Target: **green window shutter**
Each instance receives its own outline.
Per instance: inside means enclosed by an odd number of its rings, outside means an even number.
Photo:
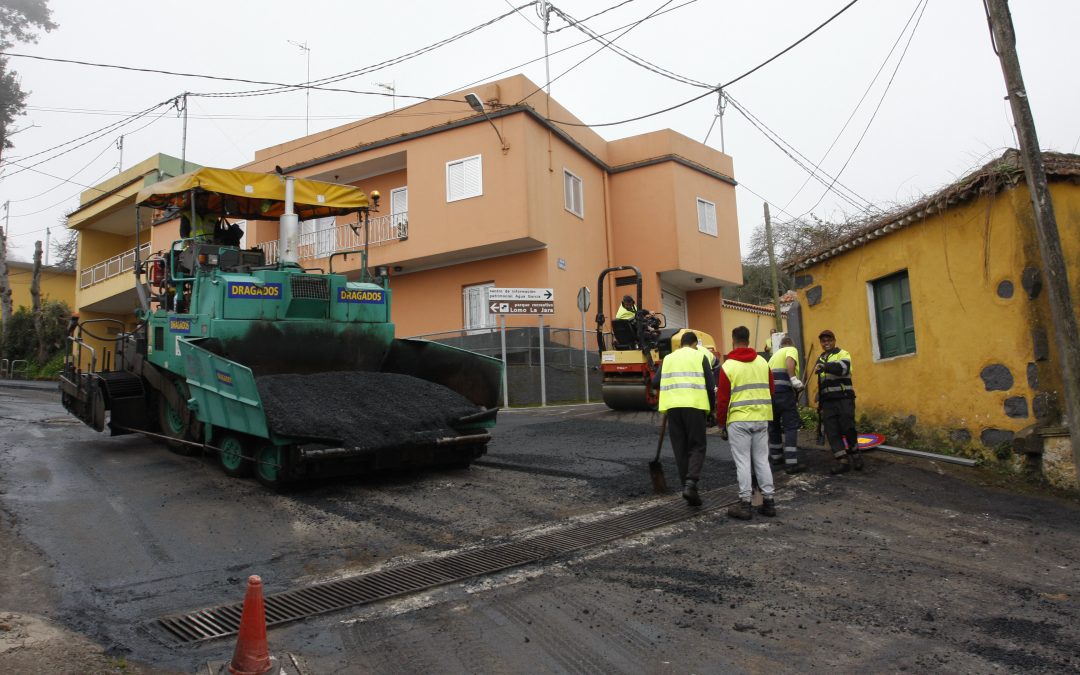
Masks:
[[[875,317],[881,358],[885,358],[916,352],[913,316],[908,275],[906,271],[874,282]]]

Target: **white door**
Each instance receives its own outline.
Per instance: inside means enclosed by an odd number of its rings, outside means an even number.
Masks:
[[[669,328],[684,328],[688,327],[687,311],[687,305],[685,295],[680,291],[670,288],[663,288],[661,293],[662,305],[662,312],[666,318],[666,326]]]

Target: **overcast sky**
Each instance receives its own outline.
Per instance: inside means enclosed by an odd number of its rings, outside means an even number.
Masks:
[[[724,150],[734,158],[742,246],[762,220],[762,200],[769,200],[776,222],[810,212],[828,220],[917,198],[947,184],[1015,143],[999,62],[992,49],[982,0],[860,0],[816,35],[728,89],[733,99],[808,165],[818,163],[847,199],[825,189],[729,104],[723,119]],[[364,68],[432,44],[498,17],[524,0],[352,2],[255,0],[163,2],[50,0],[58,29],[12,51],[31,55],[281,83],[305,82],[308,53],[288,42],[308,43],[312,80]],[[5,153],[0,202],[10,200],[10,241],[14,259],[29,260],[35,242],[77,205],[79,192],[117,172],[121,155],[115,144],[122,133],[124,168],[158,152],[181,155],[181,123],[176,113],[165,108],[77,148],[80,142],[37,155],[185,92],[235,92],[254,87],[239,83],[10,58],[31,96],[12,150]],[[688,80],[715,85],[731,81],[793,43],[847,4],[847,0],[670,0],[559,0],[555,6],[599,33],[642,22],[607,36],[628,52]],[[310,128],[313,133],[429,97],[519,72],[541,85],[545,80],[543,35],[534,5],[456,41],[396,65],[330,85],[374,94],[310,92]],[[607,50],[598,49],[584,34],[553,14],[549,39],[553,96],[585,122],[599,124],[646,115],[703,94],[708,90],[648,71]],[[1012,7],[1020,57],[1042,148],[1071,153],[1080,148],[1080,79],[1068,51],[1080,26],[1080,3],[1075,0],[1014,0]],[[251,160],[255,150],[305,134],[304,92],[254,97],[190,97],[187,159],[207,166],[233,167]],[[720,150],[715,93],[693,103],[631,123],[595,129],[608,140],[668,127]],[[376,83],[394,84],[399,99],[390,99]]]

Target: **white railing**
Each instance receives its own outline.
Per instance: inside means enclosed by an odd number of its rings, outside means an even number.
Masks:
[[[298,239],[298,256],[300,260],[310,260],[329,257],[333,252],[359,249],[363,247],[365,238],[364,225],[359,225],[353,224],[338,224],[332,227],[301,234]],[[368,246],[379,246],[395,241],[402,241],[408,239],[408,219],[407,212],[389,215],[371,217],[368,222]],[[278,240],[272,240],[256,245],[264,252],[267,264],[274,264],[278,258]]]
[[[80,276],[80,288],[85,288],[134,269],[136,257],[136,249],[134,248],[114,256],[105,261],[83,269]],[[150,255],[151,245],[147,243],[138,247],[140,260],[144,260]]]

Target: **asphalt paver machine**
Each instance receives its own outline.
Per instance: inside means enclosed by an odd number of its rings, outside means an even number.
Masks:
[[[434,342],[395,338],[388,278],[369,274],[366,248],[331,255],[327,270],[303,268],[299,262],[299,221],[318,218],[352,216],[362,228],[378,199],[354,187],[271,174],[204,168],[145,187],[137,196],[137,210],[177,214],[191,223],[217,222],[216,234],[181,238],[167,250],[135,263],[138,326],[127,332],[122,322],[106,319],[73,322],[69,339],[71,350],[60,379],[61,401],[69,411],[97,431],[150,434],[180,453],[215,452],[226,474],[237,476],[253,473],[260,482],[276,488],[301,477],[349,474],[387,468],[467,464],[485,452],[501,398],[502,363],[495,359]],[[268,261],[264,249],[242,249],[225,228],[229,220],[280,221],[276,260]],[[359,280],[333,271],[333,262],[347,252],[361,256]],[[97,355],[109,321],[119,325],[109,357]]]

